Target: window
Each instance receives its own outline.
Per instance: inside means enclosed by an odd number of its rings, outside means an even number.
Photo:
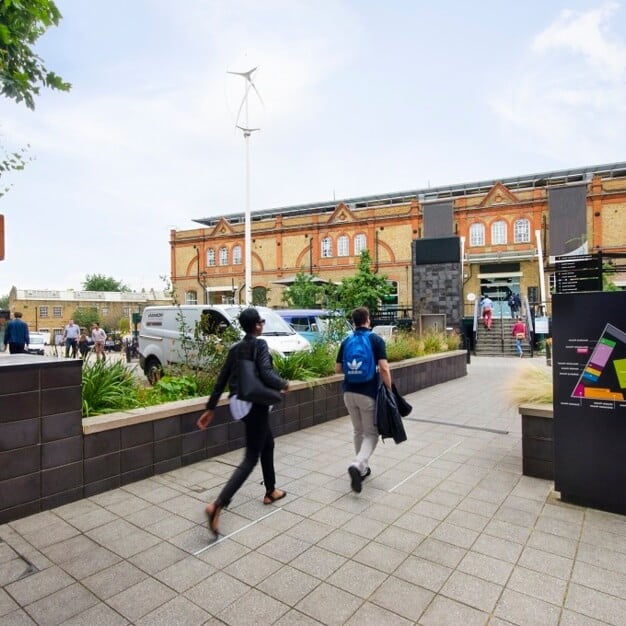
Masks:
[[[123,307],[122,310],[122,314],[126,317],[130,316],[129,315],[130,310],[129,307]]]
[[[233,247],[232,254],[232,259],[233,265],[238,265],[242,263],[242,251],[241,246],[237,245]]]
[[[515,221],[514,226],[514,243],[524,243],[530,241],[530,223],[528,219],[520,219]]]
[[[470,226],[470,246],[485,246],[485,229],[483,223],[475,223]]]
[[[62,316],[62,307],[60,306],[54,306],[53,309],[53,317],[57,318],[61,318]]]
[[[104,315],[108,315],[109,311],[109,308],[107,306],[103,306],[101,309],[102,314]]]
[[[332,239],[329,237],[327,237],[321,240],[321,258],[328,258],[332,257]]]
[[[219,265],[221,266],[228,265],[228,249],[225,247],[223,247],[219,249]]]
[[[356,234],[354,241],[354,255],[359,256],[363,250],[367,248],[367,243],[365,234]]]
[[[191,305],[195,305],[198,304],[197,293],[194,289],[190,291],[186,291],[185,294],[185,304]]]
[[[498,220],[500,221],[493,222],[491,226],[491,241],[492,245],[502,245],[507,243],[507,223],[502,220]]]
[[[214,267],[215,265],[215,250],[211,248],[207,250],[206,266],[210,267]]]
[[[349,256],[349,240],[348,236],[343,235],[338,238],[337,243],[337,256],[342,257]]]
[[[49,315],[47,306],[40,306],[39,309],[39,317],[42,318],[48,318]]]

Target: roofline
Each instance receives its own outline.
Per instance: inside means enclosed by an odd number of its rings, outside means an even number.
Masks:
[[[626,176],[626,162],[618,162],[611,164],[596,165],[556,171],[537,173],[527,175],[436,187],[430,187],[407,191],[348,198],[336,200],[295,205],[255,211],[250,212],[254,222],[282,215],[309,213],[313,210],[320,212],[333,212],[339,203],[344,203],[351,208],[363,208],[374,203],[404,203],[418,200],[423,203],[479,193],[491,189],[498,181],[508,188],[518,189],[525,188],[546,187],[552,184],[562,184],[578,182],[587,183],[593,175]],[[206,226],[214,226],[221,218],[230,218],[230,221],[243,221],[245,213],[241,212],[191,220]]]

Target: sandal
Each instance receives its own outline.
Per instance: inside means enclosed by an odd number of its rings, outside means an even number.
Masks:
[[[274,502],[283,498],[287,495],[286,491],[275,489],[271,492],[266,493],[263,499],[263,504],[268,505],[274,503]],[[273,495],[277,493],[279,495]]]
[[[205,512],[207,517],[207,527],[209,531],[213,534],[216,539],[220,536],[218,525],[219,521],[219,515],[221,511],[222,507],[218,506],[214,503],[212,503],[206,506]]]

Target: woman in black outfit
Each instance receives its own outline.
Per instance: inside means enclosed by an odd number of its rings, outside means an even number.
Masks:
[[[256,347],[256,360],[259,376],[267,386],[280,390],[283,394],[288,392],[289,381],[281,378],[273,369],[272,360],[266,342],[256,338],[262,333],[264,321],[255,308],[247,308],[240,313],[239,322],[246,334],[242,341],[235,344],[230,348],[226,361],[219,374],[213,391],[207,402],[206,409],[197,420],[197,426],[201,429],[206,429],[214,417],[214,410],[228,382],[233,416],[238,410],[246,411],[243,420],[245,426],[246,446],[244,459],[228,481],[215,501],[207,505],[206,510],[209,529],[217,539],[219,535],[219,516],[223,508],[229,505],[234,495],[249,476],[260,456],[264,483],[266,492],[262,503],[269,504],[286,496],[286,492],[275,488],[275,475],[273,459],[274,442],[269,423],[269,406],[262,404],[245,403],[237,398],[239,371],[238,363],[240,359],[251,360]]]

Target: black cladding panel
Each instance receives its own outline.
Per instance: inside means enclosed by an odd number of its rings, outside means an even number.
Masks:
[[[461,261],[460,238],[456,237],[446,237],[427,239],[421,239],[413,241],[413,259],[415,265],[433,264],[442,263],[457,263]]]

